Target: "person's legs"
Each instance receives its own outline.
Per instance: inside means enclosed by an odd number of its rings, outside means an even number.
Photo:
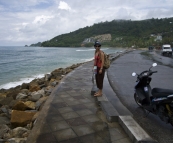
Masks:
[[[99,69],[98,67],[96,78],[97,88],[100,90],[97,92],[96,93],[94,96],[101,96],[102,95],[103,83],[105,71],[104,67],[101,74],[99,74],[100,67]]]
[[[99,89],[99,81],[98,83],[99,79],[99,75],[97,74],[96,73],[95,77],[97,88]],[[94,96],[98,94],[99,92],[99,90],[94,94]],[[98,74],[98,69],[97,72]]]

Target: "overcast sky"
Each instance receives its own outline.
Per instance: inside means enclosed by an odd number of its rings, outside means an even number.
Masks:
[[[84,27],[93,25],[95,23],[116,20],[116,19],[139,20],[154,18],[166,18],[173,17],[173,0],[0,0],[0,46],[20,46],[29,45],[34,43],[41,42],[48,40],[58,35],[71,32]]]

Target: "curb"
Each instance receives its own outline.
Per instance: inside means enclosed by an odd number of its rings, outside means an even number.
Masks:
[[[157,141],[152,139],[139,125],[131,116],[119,116],[119,121],[118,121],[119,123],[123,128],[130,138],[134,143],[158,143]]]

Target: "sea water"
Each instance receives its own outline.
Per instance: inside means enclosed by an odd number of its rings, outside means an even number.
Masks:
[[[74,64],[80,63],[92,60],[94,56],[94,51],[95,49],[93,47],[89,48],[85,48],[83,47],[79,48],[75,48],[47,47],[33,47],[9,46],[11,47],[4,46],[6,47],[2,46],[0,48],[0,89],[5,88],[3,89],[8,89],[15,86],[20,85],[23,83],[28,83],[32,81],[33,79],[42,77],[46,74],[49,73],[58,68],[64,68],[70,66]],[[110,53],[114,53],[125,50],[126,49],[114,48],[102,48],[102,50],[108,54]]]

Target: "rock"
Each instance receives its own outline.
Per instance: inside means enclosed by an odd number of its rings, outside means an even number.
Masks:
[[[55,87],[57,83],[58,82],[54,79],[51,79],[49,85],[50,83],[50,85]]]
[[[0,124],[0,138],[4,138],[4,134],[8,132],[10,129],[7,125],[3,124]]]
[[[31,99],[30,100],[35,102],[39,100],[40,98],[44,96],[45,91],[43,90],[39,90],[41,91],[31,93]]]
[[[1,107],[3,105],[8,105],[12,102],[10,101],[13,101],[13,97],[7,97],[5,98],[1,100],[0,99],[0,103]]]
[[[27,95],[29,94],[29,90],[27,89],[23,89],[19,92]]]
[[[4,98],[6,98],[6,93],[0,93],[0,100]]]
[[[32,122],[31,122],[28,124],[27,124],[26,128],[29,130],[31,130],[33,126],[33,123],[31,123],[35,121],[36,120],[33,120],[34,117],[37,113],[33,116],[32,120]]]
[[[4,116],[0,116],[0,125],[6,124],[7,125],[11,124],[10,123],[10,119],[8,117]]]
[[[12,107],[19,101],[21,100],[13,100],[9,103],[11,104],[8,104],[10,108],[14,108]]]
[[[6,96],[7,97],[13,97],[13,99],[16,99],[16,97],[20,91],[17,87],[15,90],[15,87],[14,89],[10,89]]]
[[[35,107],[38,111],[43,103],[44,105],[44,103],[47,99],[49,97],[43,97],[41,98],[36,102]]]
[[[39,115],[41,113],[39,111],[33,116],[32,121],[31,123],[35,121]],[[29,128],[29,125],[28,126]]]
[[[27,95],[22,93],[19,93],[16,97],[16,99],[26,99],[27,97]]]
[[[35,82],[33,83],[31,82],[29,86],[29,91],[32,92],[40,90],[40,86],[36,83]]]
[[[25,126],[31,122],[33,117],[36,113],[34,112],[30,112],[22,111],[12,110],[11,119],[11,125],[15,127],[21,126],[21,127]]]
[[[24,104],[30,109],[35,109],[36,107],[35,102],[30,101],[26,101]]]
[[[45,81],[49,81],[51,77],[51,74],[46,74],[45,77]]]
[[[12,139],[13,137],[16,138],[22,138],[27,137],[26,134],[27,132],[27,136],[29,134],[29,130],[25,128],[21,127],[16,127],[18,128],[13,128],[15,129],[11,130],[11,134],[10,132]]]
[[[43,85],[45,80],[44,78],[45,77],[41,78],[38,80],[38,84],[41,85]]]
[[[27,138],[10,138],[12,139],[8,139],[7,143],[26,143]]]
[[[29,83],[24,83],[21,85],[21,89],[29,89]]]
[[[58,69],[57,69],[51,72],[52,78],[55,78],[62,75],[63,74],[67,73],[66,72],[64,69],[60,68]]]
[[[71,72],[73,69],[67,69],[66,72],[67,73]]]
[[[54,88],[55,87],[49,86],[48,85],[45,89],[45,93],[47,96],[50,95]]]
[[[62,76],[60,77],[56,77],[56,80],[59,82],[62,78]]]
[[[1,113],[3,113],[7,116],[6,117],[10,118],[9,106],[7,105],[5,105],[0,108]]]
[[[0,110],[2,113],[8,113],[9,106],[7,105],[5,105],[1,107]]]
[[[27,104],[26,106],[24,102],[20,101],[18,101],[12,108],[13,110],[26,111],[24,110],[28,109],[28,108]]]
[[[46,84],[42,84],[41,83],[40,88],[42,88],[46,87]]]

